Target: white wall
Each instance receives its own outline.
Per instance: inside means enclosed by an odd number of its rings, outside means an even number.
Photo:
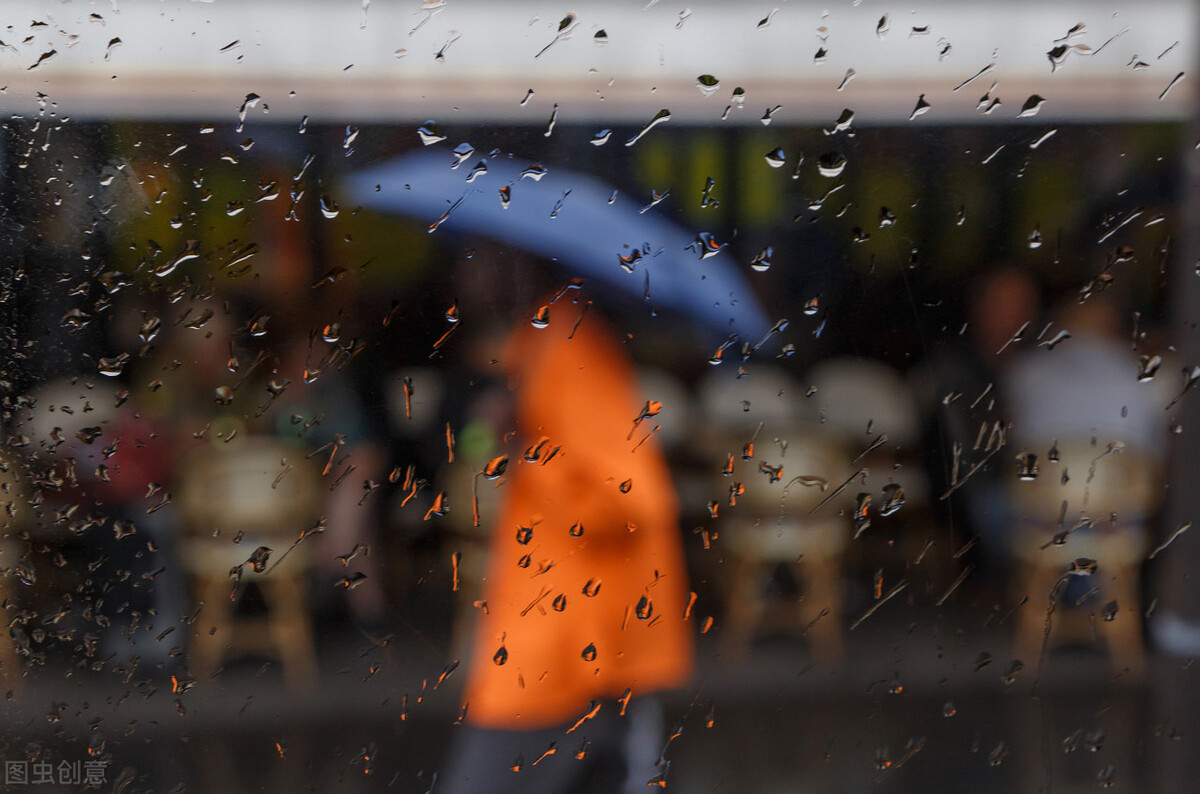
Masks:
[[[683,1],[589,0],[569,3],[449,0],[430,18],[417,0],[362,0],[117,0],[66,3],[7,0],[1,8],[0,50],[0,101],[9,113],[36,110],[36,93],[45,93],[61,113],[78,117],[187,118],[222,122],[233,119],[246,93],[259,93],[272,111],[292,119],[306,113],[316,120],[423,122],[426,118],[545,122],[554,103],[560,104],[559,121],[639,121],[669,107],[674,122],[711,123],[720,118],[734,85],[748,90],[746,106],[730,118],[735,123],[757,123],[766,108],[781,105],[778,122],[831,122],[845,106],[856,110],[857,122],[905,123],[922,92],[933,109],[913,123],[932,124],[982,119],[975,105],[995,79],[1002,104],[995,117],[1015,117],[1024,99],[1036,92],[1048,100],[1035,122],[1115,118],[1179,118],[1187,115],[1196,80],[1185,79],[1161,102],[1157,97],[1176,75],[1196,62],[1196,5],[1185,0],[1038,2],[977,2],[946,0],[903,7],[870,0],[826,2],[692,2],[690,15],[677,28]],[[1053,75],[1046,52],[1079,21],[1087,30],[1070,41],[1097,49],[1115,34],[1117,38],[1092,57],[1073,56]],[[575,34],[536,57],[570,8],[579,13]],[[715,95],[703,98],[694,81],[699,74],[714,74],[722,83]],[[994,60],[995,69],[955,94],[952,88]],[[888,11],[891,30],[880,39],[875,25]],[[858,74],[842,93],[835,90],[850,67]],[[30,71],[40,54],[53,49],[58,55]],[[828,61],[813,63],[824,36]],[[104,60],[107,43],[116,36],[123,42]],[[1149,67],[1138,71],[1127,66],[1136,54]],[[599,47],[592,37],[603,28],[610,43]],[[518,105],[530,87],[536,95],[526,107]],[[912,35],[912,27],[928,25],[927,35]],[[777,8],[768,27],[756,25]],[[952,49],[939,60],[945,41]]]

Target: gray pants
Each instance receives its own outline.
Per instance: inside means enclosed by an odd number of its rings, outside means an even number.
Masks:
[[[553,728],[529,731],[510,731],[464,726],[454,738],[447,759],[431,794],[624,794],[646,791],[647,783],[660,771],[656,765],[666,740],[660,704],[650,697],[631,701],[622,717],[619,704],[605,701],[598,714],[567,735],[571,723]],[[583,750],[583,759],[575,757]]]

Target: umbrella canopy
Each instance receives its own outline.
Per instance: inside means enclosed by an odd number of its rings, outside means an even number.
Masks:
[[[706,233],[690,232],[658,216],[655,208],[636,203],[594,177],[562,168],[520,161],[507,156],[479,157],[461,147],[452,153],[441,150],[422,150],[349,176],[342,190],[349,202],[427,222],[430,232],[454,232],[486,235],[554,261],[567,271],[568,276],[599,280],[639,299],[647,296],[652,305],[688,316],[710,330],[756,343],[772,326],[723,244]]]

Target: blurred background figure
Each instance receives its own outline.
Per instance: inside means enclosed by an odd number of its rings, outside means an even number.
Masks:
[[[1027,662],[1042,649],[1049,598],[1067,609],[1058,622],[1068,622],[1075,607],[1094,618],[1098,609],[1102,620],[1088,623],[1102,628],[1115,666],[1137,672],[1143,664],[1139,571],[1161,499],[1167,435],[1163,409],[1170,400],[1147,357],[1142,362],[1121,333],[1117,294],[1067,297],[1056,309],[1054,323],[1037,348],[1029,348],[1013,361],[1004,378],[1004,393],[1013,423],[1002,473],[1017,514],[1011,535],[1011,549],[1023,572],[1014,595],[1030,599],[1018,613],[1016,651]],[[1085,566],[1074,575],[1066,574],[1080,557],[1096,561],[1094,573]]]
[[[362,398],[344,369],[352,357],[336,325],[326,325],[322,334],[295,332],[284,335],[286,345],[266,390],[276,404],[267,416],[273,419],[272,435],[302,443],[329,483],[321,486],[320,509],[325,528],[315,537],[314,562],[319,594],[344,593],[345,616],[363,631],[384,632],[388,622],[388,606],[381,564],[381,540],[376,503],[366,501],[385,479],[386,450],[363,405]]]
[[[966,286],[964,326],[914,372],[911,382],[924,414],[925,452],[934,500],[944,495],[951,525],[957,530],[956,544],[978,538],[979,577],[990,586],[1001,588],[1008,577],[1009,555],[1014,517],[1008,489],[1011,472],[997,452],[1009,414],[999,385],[1005,367],[1019,349],[1014,340],[1028,334],[1037,317],[1039,297],[1037,284],[1029,274],[1015,266],[1001,266],[979,275]]]
[[[480,479],[507,478],[494,527],[465,694],[465,721],[438,785],[439,792],[506,792],[643,791],[649,780],[667,773],[659,754],[666,740],[654,694],[683,685],[692,670],[692,645],[687,581],[679,534],[677,499],[654,432],[653,416],[670,408],[639,396],[630,362],[604,321],[575,290],[542,308],[512,333],[502,358],[515,396],[516,447],[486,464]]]
[[[270,571],[268,563],[277,561],[297,537],[316,520],[321,499],[320,484],[300,442],[273,438],[267,412],[288,385],[268,369],[268,357],[260,348],[264,315],[247,318],[229,303],[219,308],[205,309],[192,323],[177,323],[153,335],[139,362],[134,392],[140,421],[158,429],[159,457],[143,461],[137,456],[123,460],[128,488],[140,487],[148,493],[130,495],[152,500],[145,512],[161,518],[172,556],[166,570],[186,578],[183,604],[172,608],[172,616],[195,615],[189,638],[179,677],[206,680],[225,664],[254,652],[281,663],[284,677],[293,685],[311,681],[317,671],[307,601],[308,548],[300,549],[280,570]],[[157,329],[162,320],[153,308],[144,321]],[[261,610],[246,609],[250,601],[262,606]],[[257,598],[243,598],[251,590]]]
[[[155,615],[160,608],[169,613],[179,603],[163,597],[173,577],[162,575],[170,558],[161,548],[170,544],[155,516],[132,506],[146,495],[146,480],[135,481],[141,463],[158,459],[161,450],[150,423],[119,422],[115,403],[122,400],[111,383],[80,376],[58,378],[45,382],[21,399],[15,425],[18,453],[5,460],[7,530],[3,551],[24,589],[8,591],[22,607],[11,625],[24,666],[43,665],[66,643],[77,643],[90,665],[110,666],[132,674],[144,660],[146,668],[166,658],[166,644],[153,642]],[[91,608],[80,616],[64,605],[78,592]],[[39,613],[50,616],[50,631],[36,628]]]

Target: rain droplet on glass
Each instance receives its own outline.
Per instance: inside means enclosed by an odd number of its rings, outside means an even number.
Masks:
[[[919,116],[923,115],[931,109],[931,105],[926,100],[924,94],[921,94],[909,118],[910,121],[915,119]]]
[[[1045,101],[1045,99],[1036,93],[1027,98],[1018,114],[1017,118],[1027,118],[1037,115]]]
[[[751,268],[757,272],[764,272],[770,269],[772,265],[773,249],[771,246],[766,246],[752,259],[750,264]]]
[[[446,139],[446,136],[441,134],[438,124],[434,120],[429,120],[419,127],[417,131],[423,145],[427,146],[437,143]]]
[[[818,171],[822,176],[829,178],[833,178],[841,175],[845,168],[847,163],[846,158],[838,152],[828,152],[820,156],[817,161]]]

